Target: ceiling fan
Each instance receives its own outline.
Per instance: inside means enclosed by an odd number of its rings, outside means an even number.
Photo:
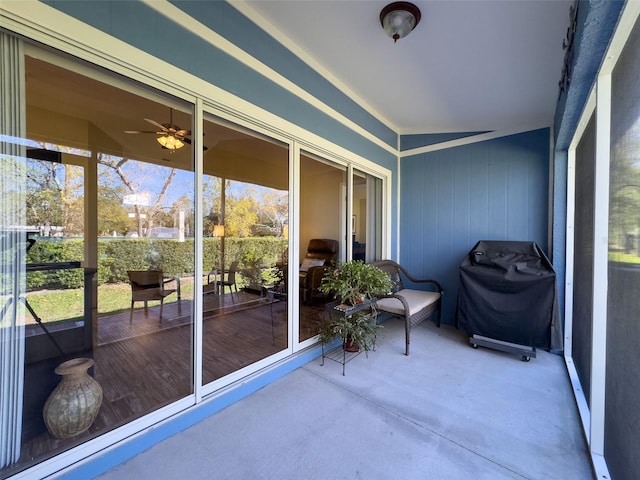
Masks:
[[[178,126],[173,124],[172,115],[173,110],[170,108],[170,118],[168,123],[161,124],[154,120],[146,118],[143,119],[158,128],[152,131],[130,130],[126,130],[125,133],[132,134],[138,134],[142,133],[147,134],[154,134],[158,135],[156,139],[162,148],[170,150],[172,152],[181,148],[186,144],[191,144],[191,139],[187,137],[191,135],[191,130],[182,129]]]

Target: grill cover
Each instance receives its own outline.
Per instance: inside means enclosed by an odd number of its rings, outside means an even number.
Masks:
[[[549,350],[562,350],[562,335],[557,302],[555,271],[548,259],[535,242],[521,241],[479,241],[460,264],[460,281],[457,323],[458,327],[470,335],[476,334],[502,341]]]

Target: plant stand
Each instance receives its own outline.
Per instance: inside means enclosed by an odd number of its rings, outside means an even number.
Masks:
[[[329,320],[335,316],[349,316],[356,312],[367,309],[372,309],[372,321],[375,322],[377,317],[376,299],[366,301],[354,306],[342,304],[341,302],[337,301],[326,304],[325,309]],[[324,366],[325,358],[342,364],[342,375],[345,376],[345,367],[348,362],[359,355],[363,351],[353,352],[346,351],[346,338],[341,338],[340,344],[327,350],[327,345],[322,341],[322,357],[321,366]]]

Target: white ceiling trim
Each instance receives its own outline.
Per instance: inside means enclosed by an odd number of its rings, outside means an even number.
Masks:
[[[513,135],[544,128],[551,128],[551,125],[531,125],[515,127],[512,129],[489,132],[440,143],[417,148],[400,152],[400,158],[403,158],[412,156],[451,148],[485,141]]]

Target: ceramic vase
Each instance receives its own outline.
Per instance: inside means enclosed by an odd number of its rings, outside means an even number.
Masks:
[[[63,377],[46,401],[43,410],[43,416],[47,428],[53,436],[60,439],[72,437],[84,432],[90,427],[96,418],[102,402],[103,394],[100,384],[86,372],[95,362],[90,358],[77,358],[62,363],[55,369],[55,373]]]

